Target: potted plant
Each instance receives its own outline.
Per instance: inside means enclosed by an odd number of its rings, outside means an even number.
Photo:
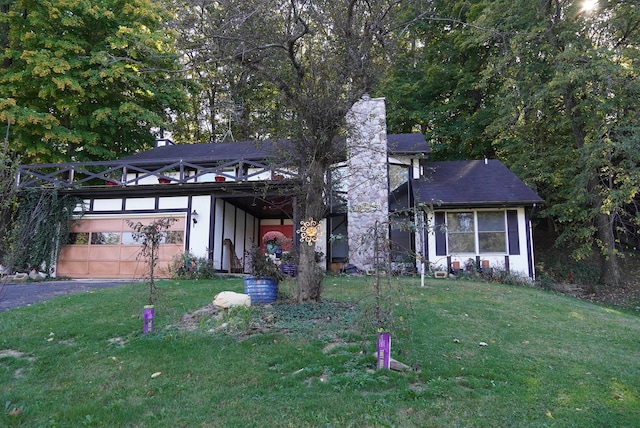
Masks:
[[[271,254],[267,254],[260,246],[254,245],[247,251],[246,255],[249,262],[250,272],[250,276],[244,278],[244,290],[251,298],[252,304],[261,304],[270,303],[277,300],[278,290],[278,284],[285,276]]]
[[[297,260],[297,254],[294,249],[289,251],[282,254],[280,269],[284,274],[290,277],[295,277],[297,274],[296,262]]]

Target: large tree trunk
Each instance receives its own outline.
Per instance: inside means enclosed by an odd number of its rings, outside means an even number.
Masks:
[[[622,276],[619,261],[615,249],[615,237],[613,233],[613,224],[611,216],[606,214],[599,214],[597,218],[598,234],[601,247],[601,256],[602,266],[601,270],[600,283],[611,286],[619,286],[622,282]]]
[[[316,302],[320,300],[324,275],[323,271],[318,265],[316,261],[316,245],[312,240],[311,245],[305,242],[300,243],[299,251],[298,274],[298,293],[297,300],[301,303],[311,301]],[[325,203],[324,199],[325,191],[325,179],[326,167],[319,162],[311,161],[306,169],[305,177],[308,184],[304,190],[306,194],[298,199],[302,203],[299,207],[299,211],[302,215],[301,221],[307,221],[314,220],[317,222],[324,217],[325,211]],[[324,239],[320,235],[317,239]]]
[[[300,247],[299,273],[298,276],[298,302],[301,303],[312,301],[316,302],[320,300],[322,289],[323,278],[324,276],[322,271],[317,264],[315,260],[316,246],[302,243]]]

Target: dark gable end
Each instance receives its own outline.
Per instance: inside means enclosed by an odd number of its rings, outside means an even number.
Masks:
[[[414,180],[414,195],[417,203],[433,204],[437,208],[442,208],[527,206],[544,202],[534,191],[525,184],[511,171],[498,160],[480,160],[473,161],[427,162],[425,166],[424,178]]]

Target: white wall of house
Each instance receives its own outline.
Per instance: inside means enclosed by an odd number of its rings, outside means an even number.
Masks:
[[[524,207],[508,208],[517,212],[519,254],[510,254],[506,247],[504,252],[483,253],[478,251],[458,253],[450,251],[448,241],[446,254],[436,254],[436,232],[434,226],[436,222],[434,212],[427,215],[426,231],[428,251],[426,259],[428,263],[428,268],[435,270],[442,270],[446,271],[451,268],[454,262],[458,262],[462,269],[469,259],[484,261],[491,267],[504,270],[508,269],[510,273],[525,277],[534,277],[529,272],[535,272],[533,254],[530,222],[526,217]],[[416,239],[416,248],[424,248],[419,235]],[[476,212],[481,210],[467,209],[469,210],[453,210],[450,212],[469,211]],[[497,208],[490,211],[498,211]]]

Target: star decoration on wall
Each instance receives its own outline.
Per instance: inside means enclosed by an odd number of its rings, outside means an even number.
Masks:
[[[297,231],[298,234],[300,234],[300,242],[305,242],[310,246],[317,242],[319,237],[321,234],[320,225],[319,227],[318,222],[311,218],[310,220],[300,222],[301,226]]]

